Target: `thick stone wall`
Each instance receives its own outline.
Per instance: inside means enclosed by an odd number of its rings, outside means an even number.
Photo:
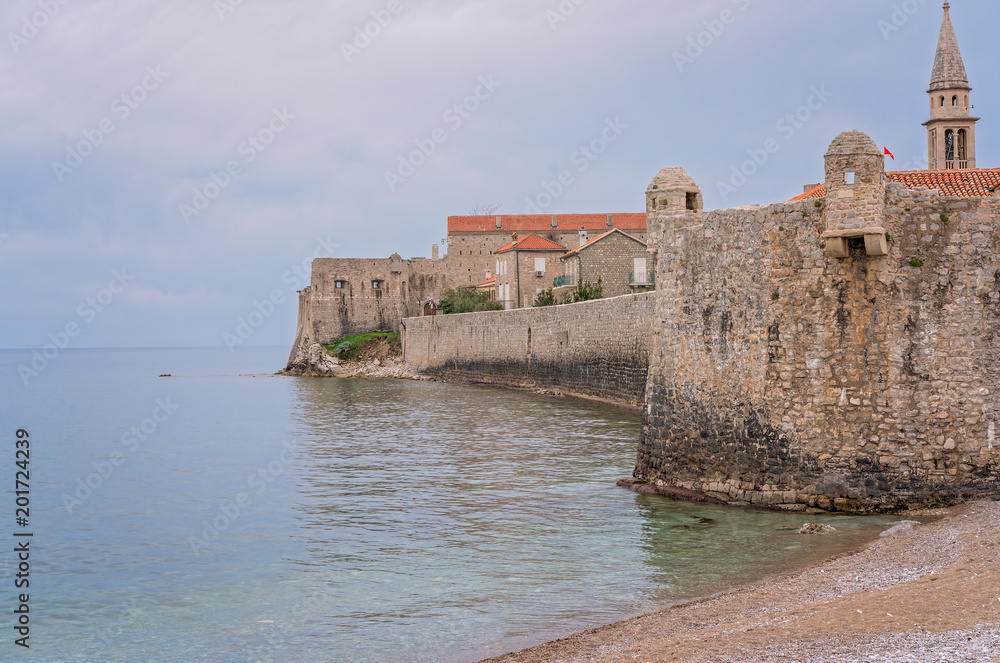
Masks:
[[[838,259],[825,250],[824,200],[711,212],[650,212],[650,229],[658,253],[656,306],[648,394],[635,477],[665,490],[675,487],[706,492],[724,501],[847,510],[889,510],[907,505],[957,501],[963,497],[1000,495],[1000,451],[996,437],[1000,388],[1000,200],[993,198],[945,198],[932,191],[887,184],[882,224],[889,235],[889,256],[867,256],[863,240],[850,242],[848,258]]]
[[[407,319],[403,323],[404,361],[408,369],[435,377],[510,387],[551,390],[632,405],[641,405],[646,391],[649,346],[654,305],[653,292],[561,306]]]
[[[329,343],[354,334],[378,331],[399,331],[402,318],[422,315],[424,305],[430,301],[436,304],[445,287],[445,267],[442,260],[413,259],[405,260],[396,254],[386,259],[357,259],[325,258],[313,260],[311,285],[299,293],[299,310],[296,337],[286,369],[308,372],[315,369],[316,345]]]

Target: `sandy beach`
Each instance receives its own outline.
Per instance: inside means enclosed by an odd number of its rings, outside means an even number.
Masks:
[[[771,663],[812,662],[899,662],[1000,663],[1000,503],[986,500],[948,509],[941,520],[912,527],[905,525],[858,550],[792,574],[780,575],[747,587],[584,632],[546,644],[487,660],[482,663],[563,663],[639,661],[645,663],[673,661]]]

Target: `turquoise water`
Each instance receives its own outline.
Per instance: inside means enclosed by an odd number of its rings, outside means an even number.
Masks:
[[[14,555],[0,552],[0,660],[143,662],[157,661],[446,662],[473,661],[753,580],[848,548],[876,535],[890,519],[828,518],[842,533],[826,537],[802,537],[787,529],[802,524],[804,517],[688,505],[617,489],[614,480],[631,473],[640,426],[639,415],[579,401],[460,385],[395,381],[284,379],[270,375],[287,357],[286,349],[245,349],[234,354],[217,350],[104,350],[64,352],[25,387],[16,370],[31,354],[0,351],[0,433],[12,440],[17,428],[29,428],[32,442],[32,625],[30,654],[12,645]],[[0,517],[0,537],[13,532],[13,442],[4,445],[0,469],[9,515]]]

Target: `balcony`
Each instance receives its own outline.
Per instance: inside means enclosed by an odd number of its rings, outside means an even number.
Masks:
[[[553,280],[553,288],[558,288],[568,286],[576,286],[576,280],[575,276],[571,275],[564,275],[559,277],[558,277]]]
[[[630,273],[629,278],[629,282],[630,286],[642,287],[655,285],[655,272],[648,272],[648,279],[643,280],[646,275],[642,274],[638,275],[640,280],[637,281],[634,273]]]

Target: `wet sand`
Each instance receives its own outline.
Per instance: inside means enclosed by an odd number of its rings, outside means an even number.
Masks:
[[[672,661],[711,662],[902,662],[931,661],[1000,663],[1000,503],[987,501],[950,508],[943,519],[882,537],[858,550],[790,574],[776,576],[751,586],[591,630],[536,647],[490,659],[482,663],[604,663],[634,661],[653,663]]]

